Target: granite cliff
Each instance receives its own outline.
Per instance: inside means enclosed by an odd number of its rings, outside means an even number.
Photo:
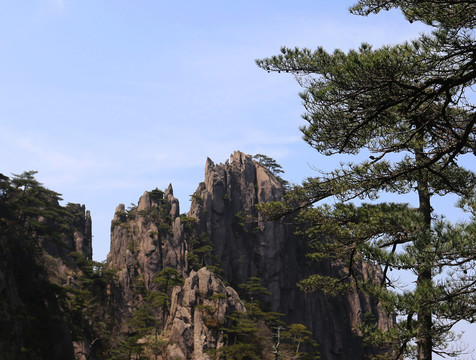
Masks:
[[[163,192],[157,189],[143,194],[136,206],[126,210],[123,204],[118,206],[112,223],[111,240],[111,251],[108,257],[108,265],[118,269],[119,284],[115,290],[115,306],[120,332],[126,332],[128,321],[146,299],[146,292],[136,291],[141,286],[150,292],[157,288],[154,279],[163,269],[172,268],[185,278],[185,285],[165,290],[172,304],[166,311],[156,314],[165,325],[166,359],[212,359],[205,350],[223,346],[223,333],[206,326],[198,310],[205,306],[212,306],[210,298],[217,294],[225,294],[216,312],[222,326],[226,323],[227,316],[235,311],[247,312],[235,290],[250,278],[260,278],[269,293],[262,296],[270,311],[282,313],[284,322],[304,324],[313,334],[323,359],[363,358],[365,352],[358,328],[362,314],[371,312],[381,328],[390,327],[394,321],[380,310],[371,299],[357,292],[330,298],[321,293],[305,294],[297,288],[296,283],[312,273],[328,274],[340,271],[338,264],[327,263],[318,265],[306,259],[306,245],[296,236],[294,226],[284,223],[263,221],[255,207],[259,203],[282,200],[285,189],[280,179],[264,166],[242,152],[236,152],[223,164],[216,164],[207,158],[205,169],[205,178],[193,195],[189,213],[180,215],[179,205],[171,186]],[[362,272],[378,281],[380,277],[379,269],[362,263]],[[204,266],[219,274],[228,287],[212,272],[200,268]],[[208,296],[196,296],[205,292]]]
[[[165,268],[172,268],[177,270],[182,276],[186,276],[186,245],[184,241],[180,222],[178,200],[173,197],[173,189],[171,185],[165,192],[157,189],[143,194],[139,201],[137,206],[126,210],[123,204],[117,206],[111,228],[111,244],[107,262],[109,266],[117,270],[118,284],[114,291],[116,319],[123,332],[127,321],[142,300],[143,295],[137,288],[152,289],[154,285],[152,281],[155,275]]]
[[[273,310],[284,314],[286,323],[301,323],[307,326],[318,342],[322,358],[327,359],[339,359],[362,358],[364,354],[360,341],[358,327],[362,313],[372,313],[382,328],[391,326],[392,321],[386,314],[382,313],[371,299],[357,292],[330,298],[321,293],[305,294],[296,287],[297,282],[314,273],[328,274],[340,271],[340,267],[336,264],[327,263],[318,265],[305,259],[306,245],[294,234],[295,230],[291,225],[275,222],[263,222],[255,208],[258,203],[281,200],[284,193],[284,188],[280,181],[267,168],[241,152],[235,152],[226,163],[215,165],[209,158],[206,163],[205,181],[199,185],[192,203],[189,216],[197,217],[199,227],[210,237],[225,274],[225,278],[234,287],[252,277],[261,278],[271,294],[267,298]],[[379,270],[367,264],[362,264],[362,272],[380,280]]]

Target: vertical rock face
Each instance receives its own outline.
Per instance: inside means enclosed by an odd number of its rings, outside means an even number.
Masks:
[[[234,289],[226,285],[206,268],[202,268],[198,272],[192,271],[190,275],[185,281],[184,286],[175,288],[172,295],[170,318],[168,326],[170,330],[169,341],[166,354],[168,359],[177,359],[212,360],[212,358],[206,351],[210,349],[218,349],[224,345],[222,336],[218,328],[227,322],[227,316],[236,311],[247,312]]]
[[[173,189],[171,185],[165,192],[156,189],[149,192],[145,192],[139,200],[137,207],[126,210],[124,205],[120,204],[116,209],[114,218],[111,227],[111,244],[108,259],[109,266],[118,269],[119,288],[115,297],[120,311],[117,315],[119,323],[123,324],[137,304],[134,288],[145,286],[148,290],[152,285],[152,281],[155,275],[163,269],[169,267],[178,270],[180,274],[185,275],[187,267],[184,241],[180,222],[178,201],[173,195]]]
[[[200,231],[207,233],[213,243],[215,252],[218,256],[227,279],[233,285],[245,282],[250,276],[260,276],[274,295],[272,299],[273,307],[277,308],[281,301],[281,289],[287,280],[281,276],[285,266],[292,265],[296,261],[295,257],[288,253],[286,247],[288,243],[286,240],[290,235],[287,228],[280,224],[271,222],[248,222],[252,218],[258,218],[258,214],[254,206],[261,202],[276,201],[281,200],[284,192],[281,184],[269,171],[246,155],[240,152],[235,152],[225,164],[215,165],[211,160],[207,158],[205,174],[205,182],[200,184],[193,199],[189,215],[198,219]]]
[[[92,222],[89,210],[85,210],[85,206],[78,204],[69,204],[70,211],[71,211],[77,215],[73,221],[73,237],[71,243],[76,252],[84,253],[88,259],[92,260]]]
[[[225,164],[216,165],[207,158],[205,173],[205,181],[199,185],[193,198],[189,216],[197,218],[199,231],[207,233],[219,258],[227,281],[233,286],[244,282],[250,277],[260,277],[271,294],[268,299],[272,310],[284,313],[287,323],[304,323],[313,333],[320,346],[321,357],[327,359],[363,358],[363,349],[356,336],[361,314],[371,312],[378,320],[381,327],[389,327],[393,321],[387,316],[381,313],[369,298],[357,293],[329,298],[320,293],[306,294],[297,289],[296,283],[312,273],[330,274],[339,271],[339,267],[330,263],[318,265],[307,261],[305,245],[295,234],[292,227],[274,222],[261,222],[255,206],[261,202],[280,201],[284,193],[283,186],[270,171],[241,152],[235,152]],[[366,272],[371,272],[378,278],[379,271],[366,264]],[[255,223],[249,219],[258,219]]]

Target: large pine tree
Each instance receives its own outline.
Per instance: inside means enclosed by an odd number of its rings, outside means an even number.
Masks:
[[[395,358],[412,355],[419,359],[431,360],[433,352],[453,355],[456,351],[447,347],[452,338],[449,330],[460,320],[476,321],[476,227],[474,221],[476,175],[459,164],[461,157],[476,154],[475,105],[471,100],[476,77],[476,3],[472,1],[424,1],[360,0],[350,11],[363,15],[399,7],[409,21],[421,21],[435,28],[433,32],[411,42],[374,49],[368,43],[346,53],[339,50],[329,53],[322,48],[316,50],[283,48],[280,55],[256,61],[265,70],[293,73],[304,90],[300,95],[306,111],[303,117],[308,124],[301,129],[305,140],[319,152],[326,155],[347,154],[351,160],[334,171],[309,179],[288,194],[288,203],[270,205],[267,210],[271,216],[301,208],[304,225],[301,231],[310,237],[314,259],[334,258],[340,260],[345,270],[341,279],[332,279],[316,275],[301,283],[305,290],[324,289],[332,292],[341,291],[352,285],[377,297],[384,308],[399,315],[396,328],[382,334],[370,325],[364,329],[375,344],[392,345],[391,356]],[[452,224],[433,212],[432,202],[435,197],[450,194],[459,195],[460,205],[472,213],[471,222]],[[416,193],[419,205],[415,208],[407,204],[377,203],[354,205],[348,202],[357,198],[375,200],[384,192],[396,195]],[[379,286],[369,283],[366,274],[357,273],[357,264],[363,260],[381,265],[384,276]],[[390,275],[392,269],[402,269],[415,274],[415,286],[400,288]],[[341,201],[334,206],[308,207],[328,197],[336,197]]]

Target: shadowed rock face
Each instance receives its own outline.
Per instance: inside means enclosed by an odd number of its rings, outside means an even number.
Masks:
[[[268,299],[272,310],[285,314],[285,320],[289,323],[303,323],[311,330],[319,343],[322,359],[338,359],[361,358],[363,354],[363,349],[356,336],[361,314],[370,312],[377,318],[382,329],[392,324],[392,319],[381,313],[369,298],[357,293],[329,298],[320,293],[306,294],[297,289],[296,283],[313,273],[329,274],[336,273],[341,267],[331,263],[321,264],[310,263],[305,256],[306,250],[305,245],[294,233],[294,229],[290,226],[275,222],[262,222],[255,208],[257,203],[282,200],[284,188],[277,178],[267,169],[242,152],[235,152],[226,163],[216,165],[207,158],[205,173],[205,181],[199,185],[192,203],[189,215],[197,218],[200,231],[206,232],[212,241],[224,271],[226,280],[233,286],[244,282],[251,276],[260,277],[271,293]],[[363,272],[378,280],[381,275],[378,269],[366,263],[362,268]],[[250,218],[259,220],[254,222]]]
[[[67,233],[60,243],[49,238],[45,237],[40,237],[38,240],[43,250],[44,250],[50,255],[59,258],[63,258],[69,266],[73,265],[72,259],[68,258],[70,252],[73,251],[84,254],[87,259],[92,259],[92,222],[89,210],[85,210],[85,205],[75,204],[70,204],[65,208],[71,213],[71,220],[70,225],[71,231]],[[56,224],[49,224],[54,228]]]
[[[75,359],[75,349],[85,346],[85,341],[73,341],[70,324],[58,290],[78,267],[70,252],[82,253],[88,260],[92,259],[91,217],[84,205],[72,204],[62,207],[56,202],[51,202],[52,208],[61,209],[68,216],[58,222],[39,217],[39,222],[51,228],[49,234],[56,234],[55,238],[48,235],[26,234],[18,230],[25,226],[21,222],[12,224],[10,233],[8,226],[0,228],[0,247],[3,251],[0,257],[0,359],[41,359],[62,360]]]

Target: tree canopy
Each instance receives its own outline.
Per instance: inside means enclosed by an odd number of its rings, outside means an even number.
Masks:
[[[66,240],[75,230],[75,223],[78,217],[77,209],[72,203],[64,207],[59,204],[60,194],[46,188],[35,179],[35,170],[10,177],[0,174],[0,252],[3,256],[0,260],[0,278],[5,279],[1,290],[0,309],[0,353],[2,358],[55,359],[68,359],[74,357],[72,341],[88,340],[90,345],[87,356],[107,356],[111,338],[109,329],[112,323],[107,311],[109,298],[107,294],[107,288],[114,280],[114,270],[106,269],[105,264],[92,261],[83,253],[76,253]],[[46,239],[50,240],[56,245],[58,250],[64,250],[62,258],[50,255],[41,242]]]
[[[476,10],[475,1],[421,1],[361,0],[350,9],[354,14],[365,15],[398,7],[409,21],[421,21],[433,27],[433,31],[410,42],[374,49],[364,42],[358,50],[328,52],[321,47],[316,49],[282,48],[280,55],[256,61],[264,70],[293,73],[304,90],[300,93],[305,110],[303,117],[307,124],[301,128],[305,141],[320,153],[329,156],[346,153],[350,160],[333,171],[309,178],[287,194],[287,202],[270,204],[265,209],[269,216],[277,217],[301,208],[302,234],[309,237],[312,253],[310,257],[318,261],[325,259],[339,260],[344,270],[341,279],[315,275],[301,282],[304,290],[323,289],[333,293],[355,287],[376,297],[384,308],[398,316],[398,325],[389,331],[364,331],[376,346],[388,349],[393,358],[412,355],[419,359],[432,359],[432,352],[449,355],[457,353],[446,347],[452,339],[449,331],[455,323],[461,320],[473,321],[476,314],[475,272],[475,239],[474,205],[476,182],[476,174],[460,165],[461,156],[476,154],[476,114],[473,94],[476,76],[476,42],[474,30]],[[452,224],[433,212],[432,202],[435,197],[454,193],[472,214],[471,222]],[[355,205],[347,202],[356,198],[375,200],[384,192],[396,195],[415,193],[419,199],[417,209],[407,204],[381,203]],[[406,269],[414,274],[416,286],[398,289],[398,283],[389,275],[393,269]],[[356,270],[362,260],[381,266],[383,277],[379,283],[368,281],[369,276]],[[335,197],[341,201],[333,206],[310,206],[328,197]]]

